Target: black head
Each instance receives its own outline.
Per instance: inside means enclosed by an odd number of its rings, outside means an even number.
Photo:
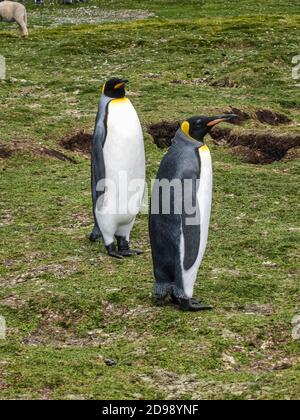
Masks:
[[[199,141],[201,141],[204,137],[210,131],[212,127],[220,123],[225,121],[229,122],[237,118],[237,115],[233,114],[224,114],[212,117],[200,116],[195,116],[190,118],[186,120],[181,123],[181,129],[187,136]]]
[[[107,96],[113,98],[121,98],[125,97],[125,84],[129,81],[125,79],[116,78],[112,78],[106,82],[103,87],[103,93]]]

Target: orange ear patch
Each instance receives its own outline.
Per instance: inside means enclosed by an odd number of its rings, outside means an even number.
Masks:
[[[185,135],[190,136],[189,132],[190,130],[190,125],[188,121],[184,121],[183,123],[182,121],[181,128]]]

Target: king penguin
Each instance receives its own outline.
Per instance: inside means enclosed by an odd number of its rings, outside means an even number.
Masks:
[[[161,162],[153,188],[151,200],[151,208],[149,220],[149,229],[155,278],[154,295],[157,304],[161,305],[166,304],[169,297],[181,310],[194,311],[212,309],[212,307],[193,298],[193,292],[198,270],[200,266],[207,244],[212,197],[212,164],[209,148],[204,143],[204,138],[213,126],[223,121],[229,121],[237,117],[233,114],[225,114],[212,117],[198,116],[183,121],[172,142],[171,146]]]
[[[93,212],[95,224],[90,237],[91,242],[102,238],[106,247],[108,254],[113,257],[120,258],[142,253],[141,251],[130,249],[129,245],[130,235],[136,217],[140,209],[143,197],[145,184],[145,158],[143,132],[138,116],[130,100],[125,97],[125,84],[129,81],[113,77],[104,84],[98,108],[92,145],[91,160],[91,180]],[[117,247],[114,243],[117,239]]]

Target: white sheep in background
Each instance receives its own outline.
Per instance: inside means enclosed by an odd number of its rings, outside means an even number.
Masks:
[[[14,22],[14,21],[18,24],[20,28],[21,34],[24,38],[28,36],[27,23],[27,15],[26,8],[21,4],[16,2],[10,1],[5,0],[0,2],[0,21],[10,22]]]

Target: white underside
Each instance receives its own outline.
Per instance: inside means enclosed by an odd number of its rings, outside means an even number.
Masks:
[[[184,257],[184,251],[185,247],[183,234],[181,232],[181,241],[180,245],[181,263],[183,279],[183,285],[185,294],[190,298],[193,296],[194,285],[197,277],[197,273],[203,258],[207,244],[209,224],[211,210],[212,192],[212,167],[211,156],[208,148],[204,145],[203,150],[199,149],[201,164],[201,170],[199,186],[197,194],[197,198],[200,211],[200,245],[197,258],[193,266],[189,270],[185,270],[183,265]]]
[[[136,111],[129,100],[117,101],[110,102],[108,113],[107,128],[107,135],[103,151],[106,172],[105,187],[105,192],[100,201],[101,205],[99,207],[99,201],[95,212],[98,223],[104,239],[105,244],[108,245],[112,243],[115,235],[120,236],[125,236],[128,241],[135,218],[139,211],[143,198],[145,182],[145,158],[143,136],[142,129]]]

